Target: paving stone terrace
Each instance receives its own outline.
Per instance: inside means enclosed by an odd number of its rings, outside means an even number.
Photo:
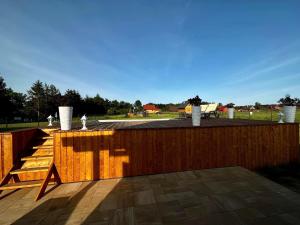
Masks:
[[[229,225],[242,224],[271,225],[300,224],[300,195],[284,187],[241,167],[228,167],[223,168],[143,176],[120,179],[114,179],[90,182],[63,184],[52,190],[43,198],[37,202],[33,200],[38,190],[37,188],[25,189],[13,192],[3,192],[0,196],[0,224],[88,224],[113,225],[124,224],[155,225],[170,224],[183,225],[188,224],[192,225],[203,224]]]

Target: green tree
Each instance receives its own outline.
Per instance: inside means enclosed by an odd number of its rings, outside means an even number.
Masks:
[[[74,107],[73,108],[73,115],[75,116],[79,116],[83,113],[82,108],[83,103],[82,98],[78,91],[74,90],[67,89],[63,97],[63,105],[70,106]]]
[[[95,107],[95,111],[97,114],[101,114],[101,115],[105,114],[107,110],[106,111],[105,103],[106,105],[105,100],[106,99],[101,98],[99,94],[98,94],[94,97],[93,102],[94,104],[96,108]]]
[[[40,120],[40,118],[46,118],[45,111],[46,111],[45,102],[46,104],[45,97],[45,91],[43,83],[39,80],[37,80],[31,87],[27,92],[28,93],[27,100],[26,108],[27,114],[29,117],[33,118],[35,117],[31,115],[36,115],[37,117],[38,123]]]
[[[24,117],[24,112],[26,100],[26,95],[22,94],[23,93],[14,92],[11,88],[7,88],[3,77],[0,77],[0,100],[2,107],[0,111],[0,118],[1,122],[7,122],[15,117]]]
[[[9,93],[9,89],[7,89],[6,84],[3,77],[1,75],[0,78],[0,100],[1,104],[0,117],[3,122],[4,120],[6,124],[7,124],[10,114],[10,113],[12,109],[12,104],[11,99]]]
[[[11,109],[10,113],[12,117],[19,117],[24,118],[25,114],[25,113],[26,95],[22,93],[14,92],[10,87],[8,90],[8,94],[10,98],[11,104]]]
[[[60,92],[52,83],[51,85],[45,84],[44,87],[45,91],[46,111],[47,115],[49,114],[53,115],[58,111],[58,107],[61,103],[62,97]]]
[[[105,107],[106,103],[104,99],[99,96],[101,95],[98,94],[94,97],[92,97],[86,96],[83,103],[83,109],[84,113],[86,113],[90,115],[102,115],[106,113],[106,109]]]
[[[134,104],[134,108],[136,112],[139,112],[143,110],[142,102],[140,100],[136,100]]]
[[[260,109],[262,105],[260,104],[262,103],[256,102],[255,101],[255,106],[254,104],[255,109]]]
[[[127,114],[131,110],[132,106],[130,103],[122,101],[118,102],[117,100],[112,100],[114,101],[111,101],[108,108],[107,113],[111,115],[123,114]]]

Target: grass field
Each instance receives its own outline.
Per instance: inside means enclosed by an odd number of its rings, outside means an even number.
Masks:
[[[249,112],[237,112],[236,110],[235,114],[235,118],[238,119],[245,119],[258,120],[262,120],[277,121],[279,120],[278,116],[278,112],[274,111],[271,114],[271,111],[266,111],[252,112],[254,113],[250,116]],[[300,112],[299,109],[296,113],[296,122],[300,122]],[[221,113],[220,116],[221,118],[225,118],[227,117],[227,113]]]
[[[89,121],[97,120],[112,119],[117,119],[121,120],[126,119],[150,119],[177,118],[179,117],[178,113],[173,113],[151,114],[147,117],[143,117],[137,116],[128,118],[123,115],[112,115],[96,116],[92,116],[88,117]],[[237,112],[236,110],[235,114],[235,118],[238,119],[264,120],[269,120],[278,121],[278,112],[273,112],[272,117],[271,115],[271,111],[263,111],[255,112],[250,116],[248,112]],[[38,127],[38,123],[37,122],[34,122],[30,123],[18,123],[8,124],[8,126],[6,129],[6,124],[0,124],[0,131],[7,131],[20,129],[34,127]],[[300,122],[300,111],[297,111],[296,116],[296,122]],[[48,123],[48,122],[40,122],[40,127],[46,127]],[[77,123],[80,122],[80,117],[75,117],[77,118],[73,118],[73,122]],[[221,118],[225,118],[227,117],[227,113],[221,113],[220,116]]]
[[[126,119],[154,119],[173,118],[178,118],[179,116],[180,115],[176,112],[172,113],[173,112],[166,112],[168,113],[154,114],[149,114],[148,117],[143,117],[139,116],[129,117],[131,118],[126,117],[123,115],[109,115],[99,116],[91,117],[91,119],[93,118],[98,120],[101,119],[121,119],[119,120]]]

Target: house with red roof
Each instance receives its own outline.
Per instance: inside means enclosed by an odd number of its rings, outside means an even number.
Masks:
[[[159,113],[160,111],[160,109],[156,106],[153,104],[145,104],[147,105],[143,105],[143,108],[145,112],[150,113]]]

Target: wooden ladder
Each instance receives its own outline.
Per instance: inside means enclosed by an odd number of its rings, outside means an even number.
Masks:
[[[40,199],[43,195],[49,183],[53,184],[54,183],[60,184],[61,182],[57,171],[55,166],[53,162],[53,133],[56,129],[43,129],[40,135],[36,137],[35,143],[32,147],[31,154],[21,158],[16,165],[11,168],[11,169],[2,180],[0,184],[0,193],[4,190],[10,190],[23,188],[36,187],[40,186],[40,189],[36,198],[36,200]],[[41,172],[46,172],[46,177],[42,180],[20,181],[19,175],[25,174],[29,177],[34,177],[34,173],[38,173]]]

